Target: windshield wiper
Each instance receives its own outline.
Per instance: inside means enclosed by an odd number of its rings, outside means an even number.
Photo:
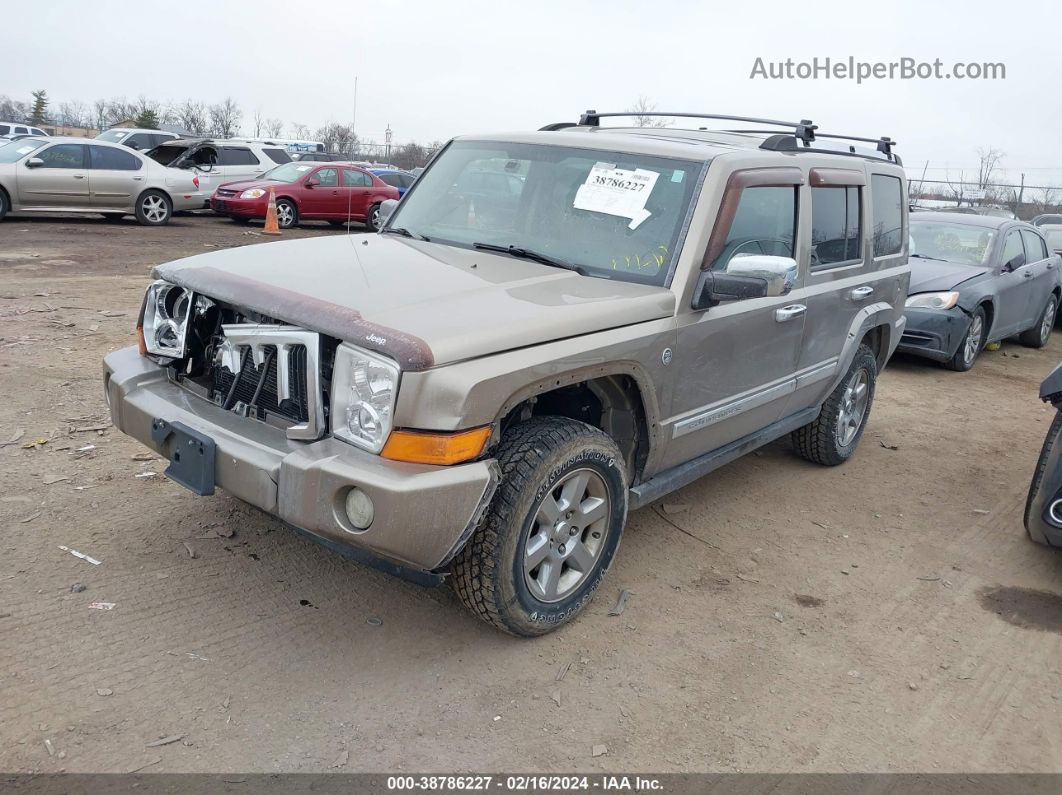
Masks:
[[[930,260],[947,262],[950,261],[943,258],[934,257],[922,254],[916,254],[910,254],[911,257],[926,259]]]
[[[549,256],[529,249],[513,245],[505,246],[478,242],[472,244],[475,249],[509,254],[514,257],[527,259],[550,266],[573,271],[584,276],[588,275],[585,269],[581,266],[558,259]]]
[[[383,229],[383,233],[389,233],[398,234],[404,237],[430,242],[429,237],[414,233],[403,227],[388,227]]]

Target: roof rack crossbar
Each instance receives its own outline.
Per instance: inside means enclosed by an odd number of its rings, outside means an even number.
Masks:
[[[588,110],[580,116],[579,126],[600,126],[600,119],[608,117],[621,117],[642,116],[698,118],[746,122],[779,126],[793,129],[796,137],[806,143],[811,143],[815,138],[817,126],[810,120],[804,119],[799,122],[793,122],[770,119],[728,115],[681,112],[674,113],[662,112],[617,112],[599,113],[594,110]]]

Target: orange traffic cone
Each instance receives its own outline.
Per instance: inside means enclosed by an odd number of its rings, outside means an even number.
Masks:
[[[281,233],[278,223],[274,188],[270,187],[269,198],[265,222],[263,230],[263,234],[270,235],[280,235]]]

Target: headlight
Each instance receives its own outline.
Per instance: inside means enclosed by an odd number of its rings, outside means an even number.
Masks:
[[[915,308],[926,308],[940,310],[946,310],[952,308],[957,304],[959,297],[959,292],[951,292],[929,293],[918,294],[910,296],[906,299],[905,306]]]
[[[382,449],[391,431],[393,410],[399,382],[399,367],[394,361],[348,344],[341,344],[336,352],[332,383],[332,423],[334,436],[377,454]]]
[[[265,195],[266,191],[259,188],[255,188],[244,191],[240,194],[240,199],[258,199]]]
[[[192,297],[191,292],[179,286],[160,280],[153,283],[148,289],[145,299],[143,322],[143,333],[145,347],[148,353],[175,358],[183,358],[185,351],[186,333]]]

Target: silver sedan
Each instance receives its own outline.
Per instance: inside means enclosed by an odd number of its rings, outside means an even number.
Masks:
[[[156,226],[168,223],[174,211],[200,209],[204,206],[204,197],[193,172],[168,168],[125,147],[100,141],[77,138],[25,138],[0,145],[0,221],[9,212],[74,213],[98,213],[111,218],[134,214],[140,224]]]

